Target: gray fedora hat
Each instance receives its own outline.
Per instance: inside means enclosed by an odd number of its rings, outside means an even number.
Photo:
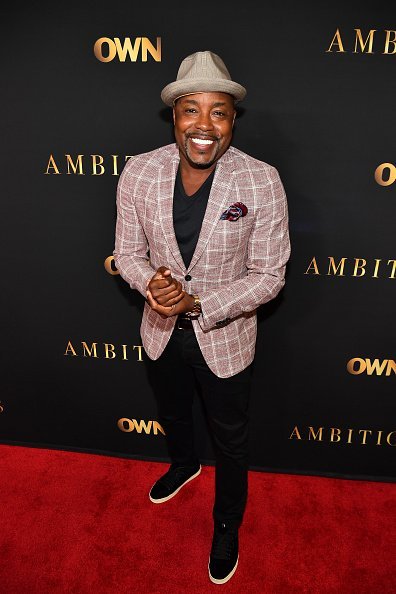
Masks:
[[[247,92],[243,86],[231,80],[231,77],[222,59],[217,55],[210,51],[202,51],[190,55],[183,60],[179,68],[176,81],[165,86],[161,93],[161,98],[166,105],[172,106],[175,100],[182,96],[202,92],[223,92],[232,95],[237,102],[241,101],[246,96]]]

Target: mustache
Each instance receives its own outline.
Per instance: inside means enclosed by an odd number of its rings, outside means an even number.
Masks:
[[[199,138],[204,140],[208,140],[219,141],[219,138],[215,136],[211,135],[202,134],[196,133],[187,133],[186,135],[186,139],[191,138]]]

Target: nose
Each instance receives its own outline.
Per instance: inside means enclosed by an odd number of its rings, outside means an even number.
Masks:
[[[210,111],[206,112],[202,110],[199,114],[199,116],[195,122],[196,128],[201,129],[199,130],[205,131],[213,129],[213,125],[212,121],[210,117]]]

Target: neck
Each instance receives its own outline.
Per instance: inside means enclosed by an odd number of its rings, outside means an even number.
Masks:
[[[209,167],[205,168],[193,167],[181,154],[180,163],[180,169],[181,177],[185,193],[189,196],[194,194],[201,186],[211,174],[214,170],[216,166],[216,162]]]
[[[204,167],[194,166],[190,164],[183,154],[180,154],[180,170],[183,180],[186,179],[193,181],[199,182],[203,183],[210,175],[214,170],[216,166],[216,161],[208,167]]]

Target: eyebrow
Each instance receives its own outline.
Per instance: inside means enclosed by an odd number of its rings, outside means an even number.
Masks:
[[[199,103],[198,101],[189,99],[184,99],[185,104],[186,103],[190,103],[196,105],[200,104]],[[225,106],[226,104],[226,102],[216,102],[211,106],[214,107],[218,107]]]

